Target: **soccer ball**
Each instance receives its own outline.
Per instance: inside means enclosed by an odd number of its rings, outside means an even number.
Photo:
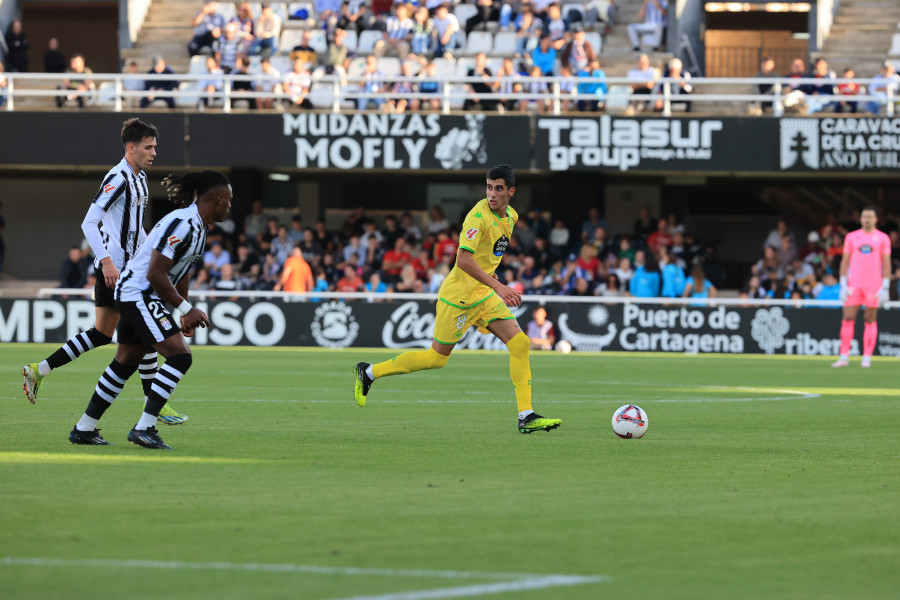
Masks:
[[[555,349],[559,352],[566,354],[570,353],[572,350],[572,346],[567,340],[561,340],[556,343]]]
[[[642,437],[646,432],[649,424],[648,417],[645,411],[638,406],[629,404],[621,407],[615,411],[611,422],[613,431],[621,438],[630,439],[636,439]]]

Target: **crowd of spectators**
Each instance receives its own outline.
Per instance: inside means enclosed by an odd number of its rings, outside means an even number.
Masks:
[[[835,214],[830,214],[823,226],[809,231],[803,240],[798,240],[785,219],[780,219],[763,242],[761,257],[751,268],[747,282],[740,292],[742,297],[757,298],[838,300],[840,291],[839,272],[845,237],[848,233],[860,228],[859,211],[854,211],[847,220],[839,220]],[[879,221],[879,228],[889,235],[892,245],[892,270],[894,282],[891,293],[892,298],[897,298],[897,284],[900,280],[900,227],[895,220]]]
[[[304,292],[313,291],[354,292],[358,291],[435,293],[455,263],[461,216],[453,223],[437,205],[430,210],[427,227],[420,228],[411,212],[386,216],[380,226],[360,207],[352,212],[337,231],[329,231],[323,219],[308,227],[300,215],[293,215],[288,222],[266,213],[262,201],[256,201],[240,229],[231,220],[210,229],[207,248],[192,280],[192,290],[240,290]],[[591,207],[584,221],[573,229],[547,211],[536,209],[521,215],[497,273],[499,279],[528,295],[549,295],[664,297],[713,297],[719,275],[715,255],[710,246],[694,239],[674,217],[656,219],[644,208],[630,231],[611,233],[599,210]],[[93,286],[88,248],[84,246],[72,248],[60,274],[63,287]]]

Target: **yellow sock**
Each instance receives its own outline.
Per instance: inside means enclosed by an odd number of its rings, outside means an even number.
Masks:
[[[403,353],[392,359],[372,365],[372,371],[376,379],[382,377],[413,372],[422,370],[435,369],[445,366],[449,357],[438,353],[430,346],[427,350],[417,351],[410,351]]]
[[[521,331],[506,344],[510,352],[510,374],[515,389],[518,412],[532,409],[531,371],[529,361],[530,339]]]

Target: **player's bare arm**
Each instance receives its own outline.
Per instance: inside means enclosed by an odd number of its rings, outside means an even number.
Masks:
[[[519,306],[522,300],[519,292],[514,289],[499,282],[498,279],[485,271],[477,264],[471,251],[462,248],[458,250],[457,259],[457,265],[461,270],[481,283],[489,287],[509,306]]]
[[[147,280],[163,301],[177,308],[184,303],[189,304],[187,298],[183,297],[169,279],[167,273],[175,261],[154,250],[151,256],[150,263],[147,274]],[[206,314],[192,306],[182,317],[182,321],[188,329],[209,326],[209,320]],[[185,276],[179,283],[187,279]]]
[[[175,285],[176,292],[183,298],[189,302],[189,286],[190,276],[187,272]],[[184,315],[182,315],[180,319],[180,323],[183,335],[186,337],[192,337],[194,329],[194,327],[187,326],[185,322]]]

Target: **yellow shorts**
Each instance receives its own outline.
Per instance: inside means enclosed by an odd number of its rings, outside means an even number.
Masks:
[[[515,318],[509,308],[495,293],[482,302],[470,308],[461,308],[447,303],[439,299],[436,304],[436,312],[433,339],[439,343],[447,345],[458,343],[469,327],[477,326],[481,333],[490,333],[487,327],[492,321],[500,319],[505,320]]]

